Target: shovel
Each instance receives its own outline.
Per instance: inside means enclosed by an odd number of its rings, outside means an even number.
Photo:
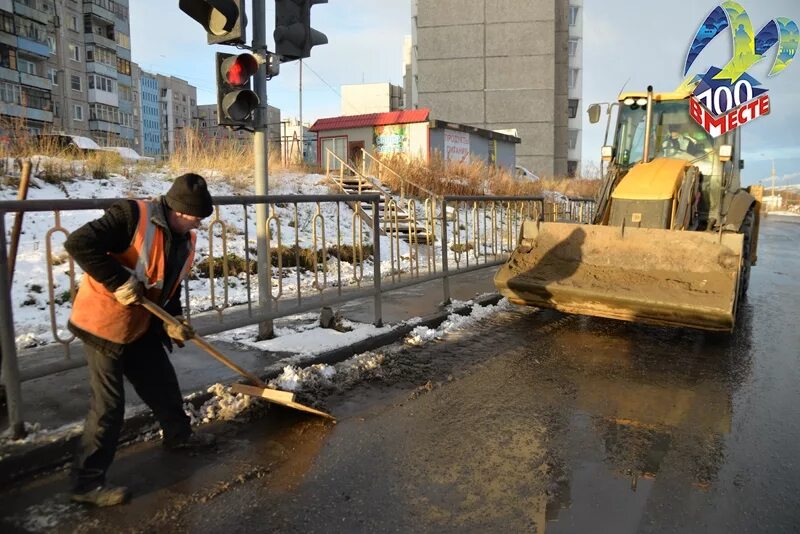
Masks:
[[[236,393],[240,393],[265,399],[267,401],[335,420],[330,414],[317,410],[294,401],[294,393],[277,390],[271,388],[255,375],[239,366],[198,335],[194,334],[191,340],[216,359],[252,382],[255,386],[236,383],[231,385],[231,390]],[[141,305],[154,315],[166,323],[177,326],[181,325],[180,321],[163,309],[145,297],[141,297]]]

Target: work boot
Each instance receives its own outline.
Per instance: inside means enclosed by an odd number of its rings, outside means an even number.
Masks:
[[[71,500],[75,502],[87,504],[99,507],[107,507],[122,504],[128,501],[131,495],[129,491],[126,487],[103,484],[84,492],[75,491],[71,496]]]
[[[214,446],[216,442],[216,437],[212,434],[199,432],[201,433],[193,433],[184,438],[179,438],[171,440],[164,440],[163,445],[165,449],[172,451],[178,451],[193,452],[208,449]]]

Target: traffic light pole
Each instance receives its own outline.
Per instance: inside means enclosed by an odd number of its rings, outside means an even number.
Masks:
[[[255,188],[256,195],[268,195],[268,143],[267,139],[268,123],[267,87],[267,63],[261,63],[254,79],[254,90],[260,102],[255,112],[254,130]],[[266,221],[268,217],[266,204],[260,203],[256,205],[257,260],[258,264],[257,274],[259,285],[258,292],[259,304],[263,311],[271,311],[271,266],[267,264],[268,249]],[[259,53],[266,55],[266,0],[253,0],[252,9],[253,19],[253,49]],[[259,340],[274,338],[273,321],[269,319],[259,323]]]

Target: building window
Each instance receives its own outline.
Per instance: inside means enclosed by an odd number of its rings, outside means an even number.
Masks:
[[[117,69],[119,73],[130,76],[131,74],[131,65],[129,61],[125,59],[121,58],[117,58]]]
[[[103,104],[95,103],[89,104],[90,120],[97,120],[116,124],[120,124],[120,115],[117,108]]]
[[[53,109],[54,117],[56,118],[60,118],[60,106],[58,102],[53,102]]]
[[[17,60],[16,49],[13,48],[5,44],[0,43],[0,67],[16,70],[17,68]]]
[[[36,64],[26,59],[18,58],[17,62],[19,71],[24,73],[33,75],[37,75],[37,69]]]
[[[73,105],[73,119],[77,121],[83,121],[83,105],[79,105],[75,104],[77,105]]]
[[[82,84],[80,75],[73,75],[75,74],[71,75],[70,80],[71,89],[78,91],[82,91]]]
[[[94,89],[106,92],[113,93],[115,92],[115,83],[113,79],[103,76],[95,74],[88,76],[89,85],[89,89]]]
[[[46,29],[45,25],[39,23],[29,19],[18,16],[16,16],[15,19],[16,34],[21,37],[36,41],[43,44],[47,43],[46,37],[47,37]]]
[[[0,31],[11,34],[16,34],[13,15],[4,11],[0,11]]]
[[[67,22],[67,28],[74,31],[78,32],[78,17],[73,15],[72,15],[68,17]]]
[[[573,178],[576,176],[578,168],[578,161],[570,160],[568,161],[567,172],[569,177]]]
[[[127,49],[131,49],[130,42],[130,36],[121,32],[117,31],[113,37],[116,43],[121,47]]]
[[[569,56],[571,57],[575,57],[577,52],[579,41],[579,39],[575,38],[570,38],[569,41]]]
[[[568,99],[569,118],[576,118],[577,116],[579,104],[579,99]]]
[[[16,104],[20,104],[20,89],[19,85],[6,82],[0,82],[0,100],[7,103]]]
[[[81,55],[80,46],[70,43],[68,46],[70,59],[77,62],[81,62]]]
[[[579,15],[579,11],[580,7],[578,6],[571,6],[573,5],[569,6],[569,26],[575,26]]]
[[[569,71],[568,86],[572,89],[576,87],[578,78],[580,73],[580,69],[576,68],[570,68]]]
[[[58,86],[58,73],[57,69],[53,68],[48,68],[48,77],[50,80],[53,86]]]
[[[56,52],[56,41],[54,36],[48,35],[46,38],[48,48],[51,54],[55,54]]]
[[[49,90],[42,90],[37,88],[22,86],[21,89],[23,102],[26,107],[46,111],[51,111],[52,107],[51,94]]]
[[[117,57],[115,51],[102,47],[91,47],[87,46],[86,57],[87,62],[99,62],[112,67],[115,67],[117,63]]]
[[[569,147],[570,149],[574,149],[578,146],[577,145],[579,130],[575,129],[569,129],[568,133],[569,135]]]

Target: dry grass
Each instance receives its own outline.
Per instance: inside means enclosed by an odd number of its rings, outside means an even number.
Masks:
[[[241,189],[248,189],[254,182],[254,151],[252,139],[205,139],[194,130],[186,130],[174,153],[165,163],[166,167],[176,174],[188,172],[198,172],[205,175],[212,180],[223,180]],[[280,170],[292,170],[298,172],[310,172],[307,166],[282,162],[280,150],[270,146],[268,168],[271,173]]]
[[[599,186],[599,180],[582,178],[543,178],[537,181],[518,180],[503,168],[490,166],[480,160],[468,163],[446,162],[436,153],[431,158],[430,165],[418,160],[408,160],[405,156],[397,155],[382,158],[383,163],[400,175],[406,182],[406,190],[410,195],[426,196],[425,189],[439,195],[510,195],[515,196],[538,195],[546,191],[557,191],[571,197],[593,197]],[[381,178],[393,191],[401,191],[400,179],[390,173],[383,173]]]

